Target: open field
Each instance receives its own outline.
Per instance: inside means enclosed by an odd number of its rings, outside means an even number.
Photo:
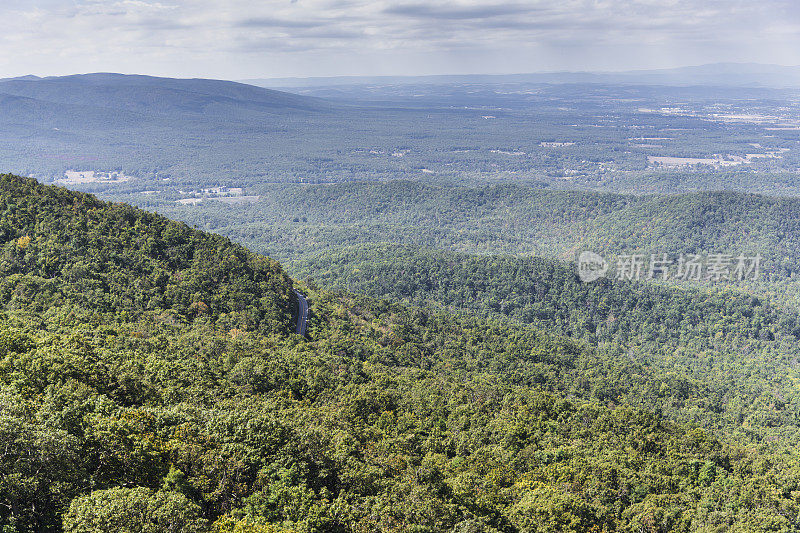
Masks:
[[[119,172],[83,171],[69,170],[65,172],[63,177],[55,180],[56,183],[67,186],[76,185],[80,185],[96,183],[121,183],[129,181],[131,177]]]

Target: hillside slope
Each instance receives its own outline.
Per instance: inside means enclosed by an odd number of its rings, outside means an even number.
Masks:
[[[658,385],[638,364],[601,357],[587,347],[524,325],[509,333],[507,322],[436,313],[364,298],[308,290],[313,312],[307,340],[291,333],[270,312],[288,318],[291,283],[277,264],[218,238],[153,215],[14,176],[3,176],[1,190],[4,285],[0,323],[0,527],[9,532],[55,531],[296,532],[418,531],[553,532],[606,531],[792,531],[799,526],[798,456],[724,443],[702,429],[673,422],[620,402],[621,391],[654,391]]]
[[[655,380],[658,391],[623,391],[623,401],[661,412],[675,419],[689,420],[754,443],[778,438],[792,441],[800,432],[800,394],[797,389],[800,327],[798,314],[734,289],[704,290],[660,286],[645,282],[601,280],[585,284],[578,279],[574,265],[548,259],[501,256],[477,256],[388,244],[352,247],[323,252],[290,263],[290,270],[299,277],[309,277],[326,289],[344,290],[438,309],[515,320],[507,322],[509,331],[524,323],[595,346],[613,360],[629,358],[641,364],[639,371]]]
[[[667,196],[654,195],[640,196],[569,191],[552,191],[514,185],[475,187],[440,186],[404,181],[392,181],[385,183],[354,183],[314,186],[276,185],[266,190],[258,204],[230,206],[217,202],[198,207],[161,207],[168,216],[200,224],[255,249],[285,259],[293,259],[306,250],[368,242],[396,242],[470,253],[479,253],[550,256],[573,261],[580,250],[591,249],[612,259],[622,254],[668,253],[674,257],[682,253],[760,253],[763,258],[761,273],[775,281],[793,277],[800,262],[800,201],[794,198],[777,198],[735,192],[706,192]]]
[[[0,265],[0,292],[6,308],[41,312],[54,307],[75,305],[109,313],[125,313],[134,318],[145,312],[169,312],[186,319],[202,315],[265,332],[291,330],[292,282],[275,261],[254,254],[220,236],[201,233],[186,226],[126,205],[102,202],[89,195],[40,185],[35,180],[0,174],[0,240],[3,244]]]

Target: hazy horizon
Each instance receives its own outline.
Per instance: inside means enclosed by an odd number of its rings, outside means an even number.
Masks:
[[[434,78],[467,77],[503,77],[569,74],[604,75],[669,72],[685,69],[700,69],[724,66],[728,67],[737,66],[800,69],[800,64],[774,64],[747,62],[720,62],[718,63],[690,64],[659,68],[641,68],[614,70],[544,70],[494,73],[465,71],[428,74],[334,74],[323,76],[310,75],[304,76],[276,76],[262,77],[256,76],[240,78],[216,78],[210,75],[184,76],[157,74],[141,71],[77,71],[58,74],[36,73],[31,72],[12,76],[2,76],[0,79],[15,79],[29,77],[41,78],[75,76],[103,74],[116,74],[130,76],[142,76],[162,78],[191,79],[214,79],[244,83],[256,81],[281,80],[345,79],[378,78]]]

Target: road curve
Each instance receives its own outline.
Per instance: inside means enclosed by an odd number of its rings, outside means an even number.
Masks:
[[[304,295],[297,290],[294,290],[298,300],[298,315],[296,333],[305,337],[306,332],[308,315],[309,309],[308,302]]]

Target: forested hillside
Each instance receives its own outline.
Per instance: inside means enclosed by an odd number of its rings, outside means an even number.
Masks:
[[[267,190],[258,203],[231,205],[212,201],[200,206],[157,206],[162,213],[226,235],[256,250],[289,260],[324,247],[391,242],[473,253],[550,256],[573,261],[580,250],[589,249],[608,256],[609,261],[625,253],[666,253],[672,255],[695,253],[762,254],[761,272],[764,279],[783,280],[797,275],[800,258],[800,201],[793,198],[776,198],[732,192],[702,193],[668,196],[638,196],[550,190],[514,185],[479,187],[436,186],[404,181],[383,183],[356,183],[310,186],[276,185]]]
[[[430,310],[305,287],[313,307],[307,339],[291,333],[292,282],[275,262],[251,253],[222,239],[135,209],[11,176],[1,177],[4,285],[0,328],[0,523],[5,531],[343,532],[348,531],[578,532],[583,531],[792,531],[800,527],[800,461],[778,432],[770,433],[769,445],[675,421],[655,406],[700,399],[675,376],[655,376],[647,364],[594,349],[591,345],[520,323]],[[743,422],[761,433],[774,422],[756,415]],[[627,404],[635,395],[644,399],[641,407]],[[697,403],[696,410],[725,408]]]
[[[638,363],[654,385],[648,390],[636,389],[623,393],[624,401],[669,414],[674,419],[690,420],[756,442],[799,432],[800,426],[800,395],[797,390],[800,325],[798,314],[732,288],[710,291],[661,286],[645,282],[619,281],[604,279],[589,283],[580,282],[573,265],[547,259],[500,256],[477,256],[391,245],[372,245],[329,251],[290,264],[297,276],[309,277],[322,287],[372,295],[453,312],[515,319],[506,326],[514,330],[521,323],[584,341],[612,361],[628,358]]]
[[[146,311],[158,311],[183,317],[207,316],[238,326],[269,332],[288,330],[291,319],[292,282],[275,261],[251,253],[223,237],[199,232],[185,225],[120,204],[103,203],[91,196],[54,187],[43,187],[33,180],[2,174],[0,181],[0,238],[3,243],[0,288],[6,309],[44,311],[57,306],[81,305],[101,312],[122,313],[134,318]]]
[[[691,342],[695,347],[712,348],[723,338],[727,340],[775,340],[777,335],[793,343],[800,335],[800,317],[797,313],[774,306],[771,302],[750,295],[730,285],[716,289],[685,289],[651,282],[602,278],[593,282],[581,282],[575,264],[546,258],[499,255],[474,255],[392,244],[377,244],[341,248],[323,252],[290,262],[289,266],[298,278],[313,278],[320,286],[412,302],[418,305],[436,305],[506,316],[591,342],[614,342],[647,346],[651,352],[673,349],[676,344]]]

